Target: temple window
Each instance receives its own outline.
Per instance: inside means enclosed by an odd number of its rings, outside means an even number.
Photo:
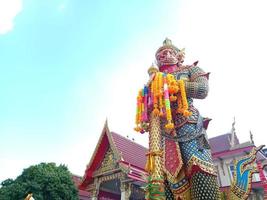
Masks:
[[[232,181],[234,177],[234,163],[232,162],[228,165],[228,169],[231,182]]]

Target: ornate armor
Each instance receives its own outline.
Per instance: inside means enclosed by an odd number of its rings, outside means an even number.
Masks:
[[[191,65],[183,65],[184,52],[172,45],[170,40],[166,39],[163,44],[156,53],[157,63],[160,71],[165,73],[172,74],[176,80],[184,80],[187,99],[189,111],[192,113],[189,117],[176,112],[178,106],[178,102],[172,102],[171,105],[172,114],[175,130],[170,134],[166,133],[163,128],[164,120],[161,124],[162,136],[162,147],[164,150],[164,159],[163,168],[166,174],[167,179],[165,183],[166,187],[166,199],[189,199],[219,199],[219,189],[216,178],[216,171],[213,165],[211,154],[208,142],[206,138],[206,131],[203,125],[204,119],[193,105],[193,99],[203,99],[207,96],[209,88],[208,85],[208,73],[205,73],[201,68],[197,66],[197,62]],[[183,165],[175,165],[177,159],[182,161]],[[178,171],[168,166],[170,165],[179,170]],[[171,173],[175,171],[177,173]]]
[[[139,92],[137,100],[136,126],[135,130],[141,132],[149,131],[149,149],[146,169],[149,173],[148,184],[146,188],[146,199],[153,200],[176,199],[180,200],[195,199],[215,200],[220,199],[220,194],[216,176],[218,176],[213,164],[210,148],[206,135],[206,130],[209,119],[203,118],[193,104],[193,99],[204,99],[207,95],[209,90],[208,83],[209,73],[205,73],[198,65],[198,61],[190,65],[183,65],[184,57],[184,50],[180,50],[172,44],[170,40],[166,39],[156,53],[158,68],[151,66],[148,71],[150,78],[148,84]],[[254,172],[251,167],[256,157],[256,153],[260,148],[255,150],[248,156],[243,158],[236,164],[235,173],[235,180],[231,187],[231,198],[236,199],[240,199],[247,198],[250,187],[251,179],[250,175]]]

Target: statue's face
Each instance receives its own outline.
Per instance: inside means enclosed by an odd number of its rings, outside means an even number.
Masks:
[[[157,61],[160,66],[167,65],[174,65],[178,63],[178,59],[177,55],[178,55],[177,51],[173,50],[175,49],[170,48],[166,48],[162,50],[157,53],[156,56]]]

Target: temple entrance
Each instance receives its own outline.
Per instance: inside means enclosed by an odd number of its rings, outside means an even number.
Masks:
[[[100,200],[143,200],[144,198],[144,191],[141,189],[140,188],[141,185],[137,185],[132,183],[133,182],[126,182],[122,180],[118,179],[113,179],[115,180],[111,180],[103,182],[100,184],[98,198]]]
[[[101,200],[119,200],[121,199],[121,195],[120,186],[121,186],[120,181],[119,179],[115,179],[113,180],[107,181],[100,184],[99,193],[98,199]]]

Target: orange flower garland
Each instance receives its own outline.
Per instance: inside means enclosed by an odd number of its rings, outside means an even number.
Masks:
[[[188,110],[188,103],[186,95],[184,80],[179,80],[177,81],[180,89],[180,97],[182,97],[177,99],[179,99],[178,106],[178,112],[185,116],[186,117],[193,115],[191,114],[193,113]]]
[[[152,113],[157,116],[164,117],[167,122],[165,126],[167,132],[171,131],[174,127],[172,116],[171,107],[171,102],[177,101],[178,105],[177,113],[181,114],[186,117],[190,116],[192,113],[188,109],[188,104],[185,87],[184,80],[180,80],[176,81],[174,76],[171,74],[167,74],[160,72],[156,72],[153,80],[152,80],[149,85],[144,87],[143,89],[139,91],[137,99],[136,120],[136,126],[135,130],[139,132],[144,133],[148,128],[148,111],[149,101],[153,105],[153,109]]]

